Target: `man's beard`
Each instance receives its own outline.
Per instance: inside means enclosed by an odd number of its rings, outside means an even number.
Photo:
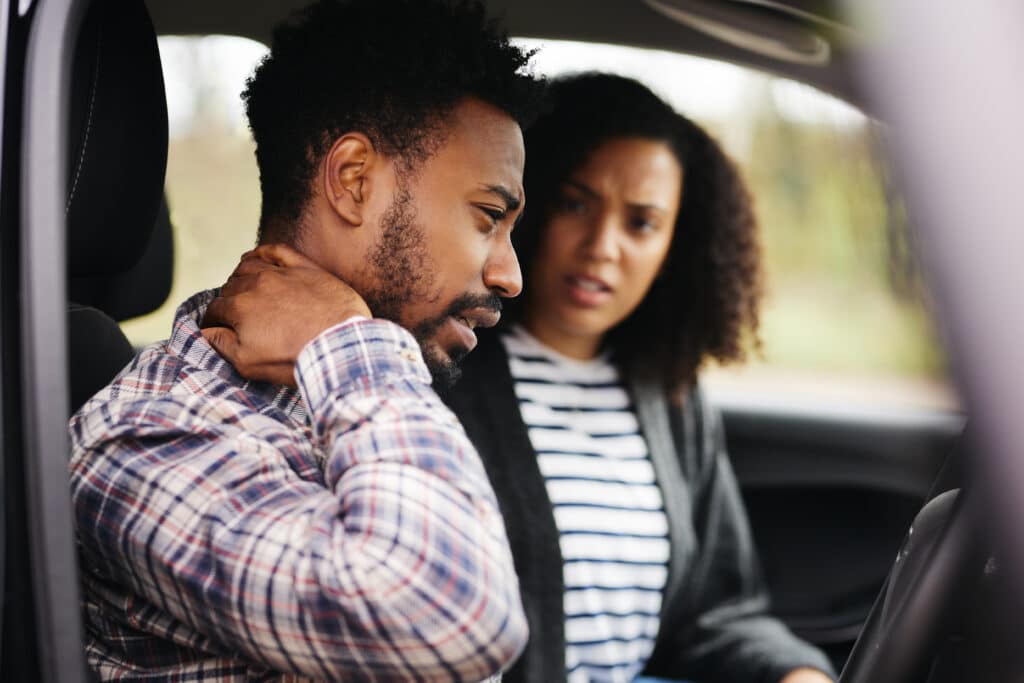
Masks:
[[[394,199],[382,217],[381,237],[370,256],[370,265],[376,285],[364,293],[363,297],[374,316],[403,324],[403,310],[413,301],[437,302],[439,295],[431,292],[436,267],[427,254],[425,233],[421,225],[416,223],[411,197],[404,183],[400,180]],[[482,295],[464,294],[453,301],[440,315],[421,322],[409,329],[419,344],[435,388],[443,389],[455,385],[461,374],[459,364],[468,352],[464,349],[442,350],[434,339],[434,335],[450,318],[472,308],[481,307],[501,312],[501,299],[494,294]]]
[[[493,294],[483,295],[463,294],[453,301],[442,314],[420,323],[411,331],[419,343],[427,366],[432,376],[434,387],[439,390],[447,389],[454,385],[461,376],[460,364],[469,351],[463,348],[452,349],[446,353],[439,349],[433,338],[439,328],[451,318],[473,308],[487,308],[500,313],[502,306],[500,298]]]

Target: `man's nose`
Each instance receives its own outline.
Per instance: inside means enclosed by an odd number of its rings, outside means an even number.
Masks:
[[[517,296],[521,293],[523,284],[519,261],[509,239],[502,242],[492,254],[485,267],[484,274],[484,283],[490,290],[494,291],[500,296],[509,298]]]

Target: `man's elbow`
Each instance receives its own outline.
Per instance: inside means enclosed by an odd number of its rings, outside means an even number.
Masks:
[[[468,635],[464,643],[468,655],[458,667],[461,680],[470,681],[481,681],[510,668],[525,648],[529,635],[528,625],[515,582],[512,583],[514,589],[508,599],[501,600],[504,604],[482,622],[476,614],[466,614],[461,617],[465,621],[458,628]],[[508,595],[508,586],[501,593]]]
[[[454,663],[460,681],[481,681],[509,668],[521,654],[529,637],[529,630],[519,590],[518,580],[509,558],[507,563],[496,560],[505,553],[496,553],[487,559],[473,580],[463,583],[458,580],[449,583],[435,595],[446,623],[435,623],[430,638],[439,651],[446,652],[448,661]]]
[[[399,651],[423,679],[430,681],[482,681],[510,667],[525,648],[529,632],[515,571],[507,551],[484,544],[475,545],[468,555],[452,554],[452,544],[416,548],[415,552],[402,552],[397,545],[382,546],[369,550],[365,545],[358,561],[347,563],[348,575],[356,579],[342,600],[343,608],[354,593],[362,605],[370,605],[387,632],[383,640]],[[381,558],[375,562],[368,560],[372,557]]]
[[[504,627],[495,636],[494,641],[496,650],[500,653],[498,658],[501,669],[505,670],[514,663],[525,649],[529,636],[529,630],[525,613],[519,595],[517,584],[516,589],[507,609],[508,617]]]

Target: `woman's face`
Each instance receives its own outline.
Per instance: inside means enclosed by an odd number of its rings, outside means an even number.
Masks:
[[[640,304],[660,270],[670,246],[680,202],[683,170],[668,144],[641,138],[612,139],[596,148],[559,190],[525,286],[526,305],[524,321],[528,330],[547,345],[573,358],[591,358],[598,352],[603,336],[632,312]]]

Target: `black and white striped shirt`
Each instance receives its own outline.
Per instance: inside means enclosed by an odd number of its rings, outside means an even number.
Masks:
[[[501,337],[509,356],[516,394],[554,511],[564,563],[567,666],[569,683],[629,682],[638,674],[651,654],[658,628],[661,603],[668,572],[669,546],[667,520],[646,442],[641,434],[633,405],[615,366],[605,356],[587,361],[571,360],[543,345],[519,326]]]

